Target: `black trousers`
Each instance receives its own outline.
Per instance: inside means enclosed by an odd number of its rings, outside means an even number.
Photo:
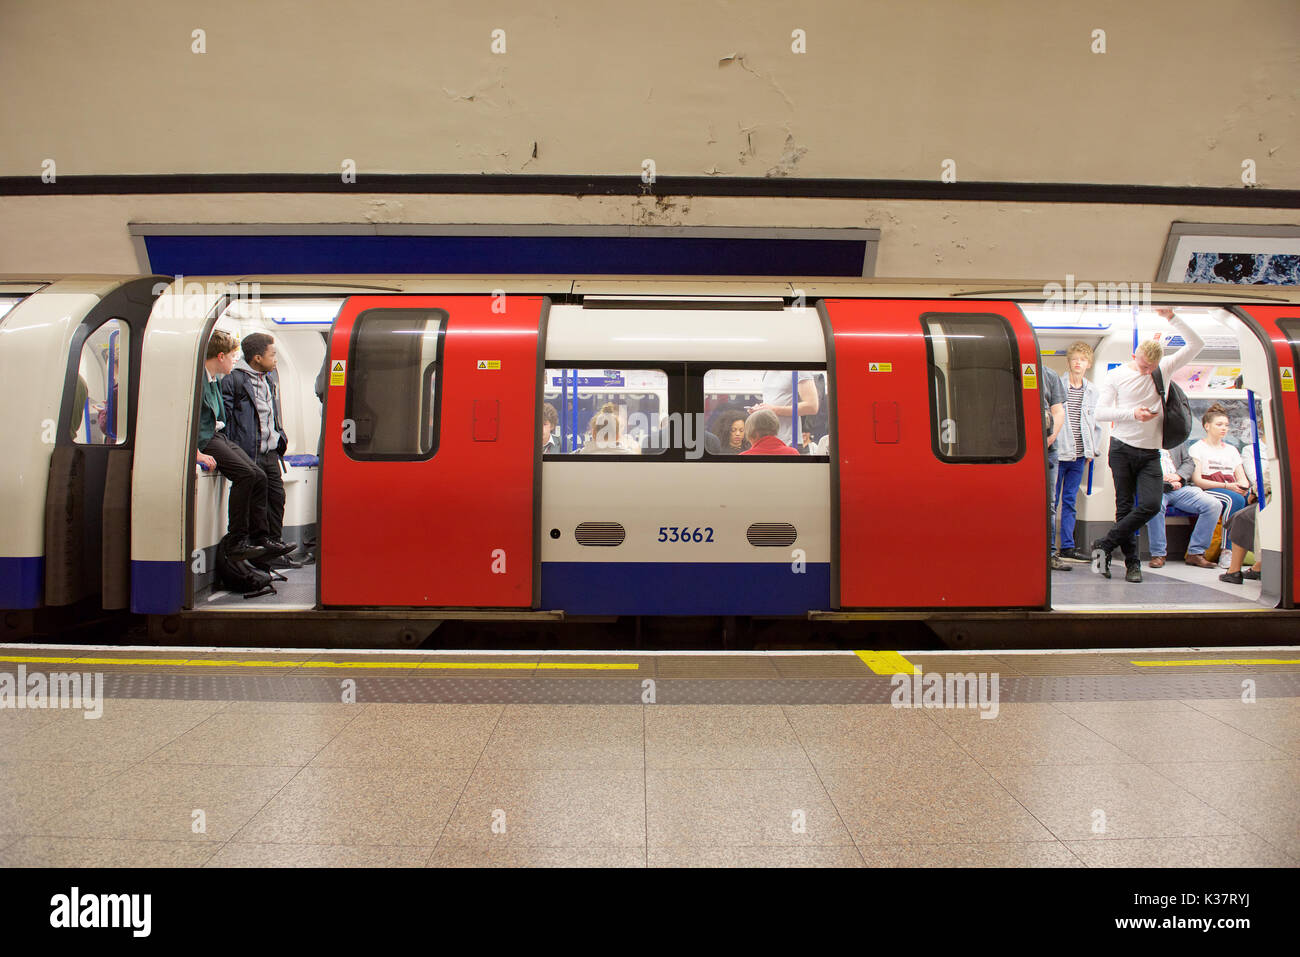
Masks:
[[[220,434],[215,434],[201,451],[217,460],[218,471],[232,482],[229,500],[227,539],[233,543],[245,538],[253,540],[268,536],[268,485],[266,471],[249,458],[243,450]],[[283,508],[283,487],[280,483],[280,501],[281,513]]]
[[[281,458],[274,450],[259,454],[255,464],[261,468],[266,478],[266,518],[268,531],[270,538],[278,540],[282,538],[284,509],[286,498],[282,479]]]
[[[1108,463],[1115,482],[1116,508],[1116,523],[1099,543],[1107,550],[1119,547],[1122,551],[1127,566],[1138,564],[1138,535],[1143,526],[1161,509],[1163,480],[1159,451],[1137,448],[1112,438],[1109,450]]]

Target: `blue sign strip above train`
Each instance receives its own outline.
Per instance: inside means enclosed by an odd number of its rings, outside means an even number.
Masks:
[[[575,379],[571,377],[551,376],[551,386],[558,388],[564,386],[572,386],[576,383],[580,387],[621,387],[625,385],[625,377],[621,374],[608,372],[603,376],[580,376]]]

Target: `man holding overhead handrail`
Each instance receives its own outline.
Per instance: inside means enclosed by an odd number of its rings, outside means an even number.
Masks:
[[[1181,334],[1185,344],[1171,356],[1164,356],[1164,348],[1159,338],[1146,340],[1133,352],[1133,361],[1111,369],[1103,379],[1095,415],[1097,422],[1113,422],[1108,461],[1115,482],[1116,522],[1104,537],[1093,542],[1090,553],[1104,577],[1110,578],[1111,552],[1118,546],[1123,552],[1126,568],[1126,582],[1141,583],[1142,577],[1137,541],[1138,531],[1161,509],[1163,476],[1160,459],[1164,420],[1164,397],[1159,394],[1152,374],[1159,368],[1167,392],[1175,372],[1192,361],[1201,351],[1205,342],[1170,307],[1155,310]]]

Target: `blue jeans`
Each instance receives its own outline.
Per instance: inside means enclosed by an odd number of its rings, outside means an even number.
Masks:
[[[1197,515],[1186,554],[1190,556],[1203,555],[1210,543],[1222,508],[1222,503],[1199,488],[1184,486],[1162,496],[1162,509],[1146,524],[1152,558],[1167,556],[1167,545],[1164,509],[1171,506]]]
[[[1090,460],[1081,457],[1072,460],[1059,463],[1059,478],[1055,485],[1056,496],[1060,501],[1060,538],[1062,551],[1075,548],[1074,533],[1076,521],[1077,497],[1081,482]]]

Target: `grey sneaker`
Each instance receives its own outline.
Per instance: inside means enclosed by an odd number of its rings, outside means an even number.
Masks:
[[[1140,565],[1128,566],[1126,571],[1125,580],[1131,583],[1141,583],[1143,579]]]
[[[1050,566],[1052,570],[1059,571],[1072,571],[1072,566],[1064,561],[1057,553],[1050,556]]]

